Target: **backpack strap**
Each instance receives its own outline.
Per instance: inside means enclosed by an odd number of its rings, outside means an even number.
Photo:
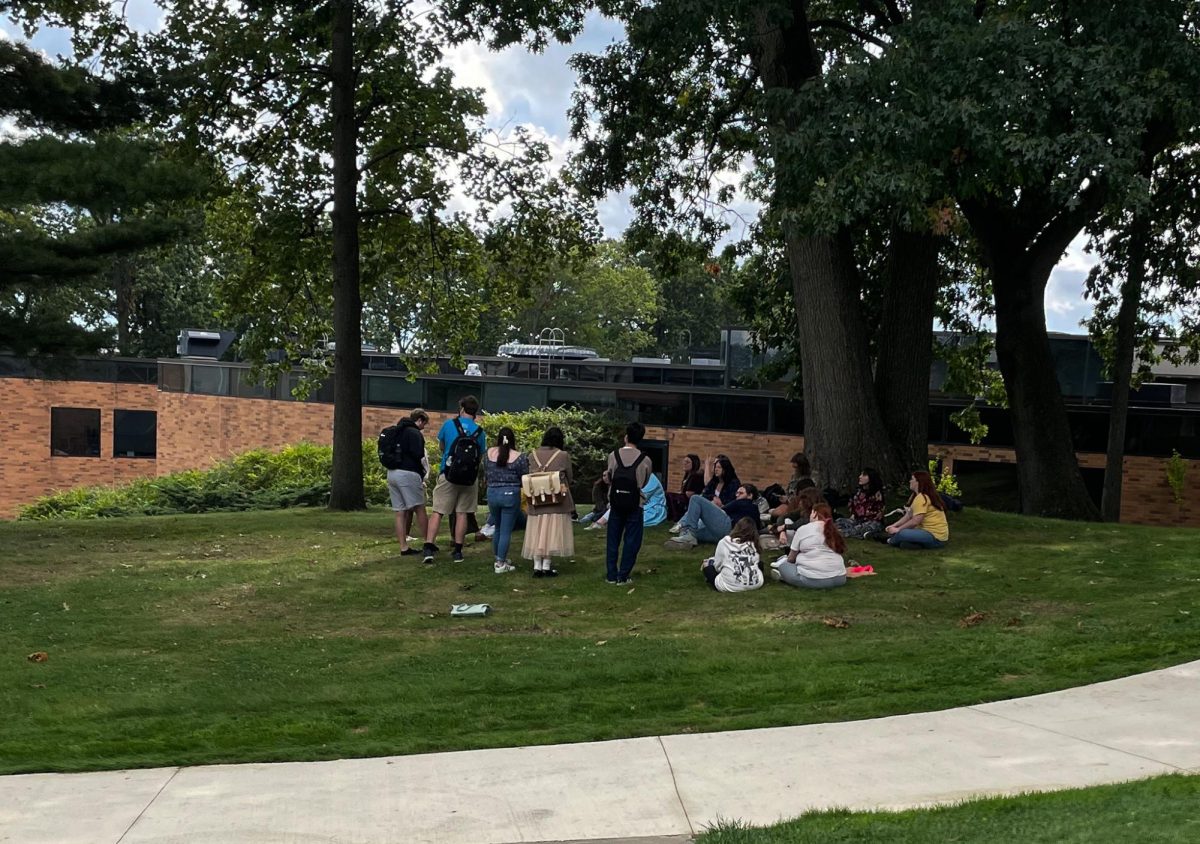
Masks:
[[[561,450],[556,448],[554,452],[550,457],[547,463],[543,464],[536,456],[536,451],[530,453],[530,458],[537,463],[537,468],[540,473],[545,471],[545,466],[553,462],[556,457],[561,453]]]
[[[453,420],[453,422],[457,430],[459,436],[466,436],[465,430],[461,423],[460,419],[456,416]]]
[[[627,468],[620,458],[620,448],[612,452],[613,456],[618,468]]]
[[[645,452],[641,452],[630,468],[636,469],[640,464],[647,456]]]

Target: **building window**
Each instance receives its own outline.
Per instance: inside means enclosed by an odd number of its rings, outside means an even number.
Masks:
[[[113,420],[113,456],[120,458],[156,458],[156,438],[157,416],[156,411],[127,410],[115,409]]]
[[[100,457],[100,409],[60,407],[52,407],[51,412],[51,456]]]

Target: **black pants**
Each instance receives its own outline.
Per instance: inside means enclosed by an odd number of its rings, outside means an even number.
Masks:
[[[706,562],[702,570],[708,586],[715,591],[718,591],[715,582],[718,572],[714,565],[710,562]]]

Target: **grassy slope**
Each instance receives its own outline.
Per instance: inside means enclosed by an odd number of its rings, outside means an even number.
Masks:
[[[801,592],[773,583],[752,595],[718,595],[706,589],[697,568],[702,554],[663,551],[664,527],[649,532],[633,590],[612,588],[602,580],[602,531],[577,532],[579,554],[554,581],[491,574],[489,547],[468,548],[468,562],[427,568],[397,555],[388,511],[349,514],[298,510],[70,523],[0,523],[0,772],[97,769],[222,761],[313,759],[582,740],[854,719],[955,706],[1054,690],[1200,657],[1200,580],[1195,531],[1061,523],[973,511],[954,516],[954,542],[941,552],[900,552],[871,543],[852,543],[850,554],[881,572],[827,593]],[[487,619],[450,619],[451,603],[487,601],[496,609]],[[850,628],[837,630],[821,622],[825,616],[845,617]],[[962,627],[959,620],[976,611],[987,614],[980,624]],[[38,665],[24,658],[43,649],[50,659]]]
[[[1194,842],[1200,839],[1200,777],[1173,775],[1130,783],[1043,794],[978,800],[954,806],[890,813],[832,811],[819,813],[758,830],[729,825],[699,836],[698,844],[838,844],[842,842],[886,842],[890,844],[926,844],[930,842],[1011,842],[1056,844],[1110,842]]]

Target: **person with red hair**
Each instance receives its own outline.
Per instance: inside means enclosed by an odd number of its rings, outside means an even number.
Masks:
[[[906,514],[895,523],[885,528],[889,536],[887,543],[897,548],[915,550],[943,547],[950,537],[945,511],[946,506],[936,489],[929,472],[918,470],[911,473],[909,483],[911,494],[906,507]]]
[[[817,589],[826,589],[841,586],[846,583],[846,569],[842,555],[847,547],[832,518],[832,510],[827,503],[821,502],[813,506],[807,523],[796,530],[792,540],[789,553],[772,564],[772,576],[794,587]]]

